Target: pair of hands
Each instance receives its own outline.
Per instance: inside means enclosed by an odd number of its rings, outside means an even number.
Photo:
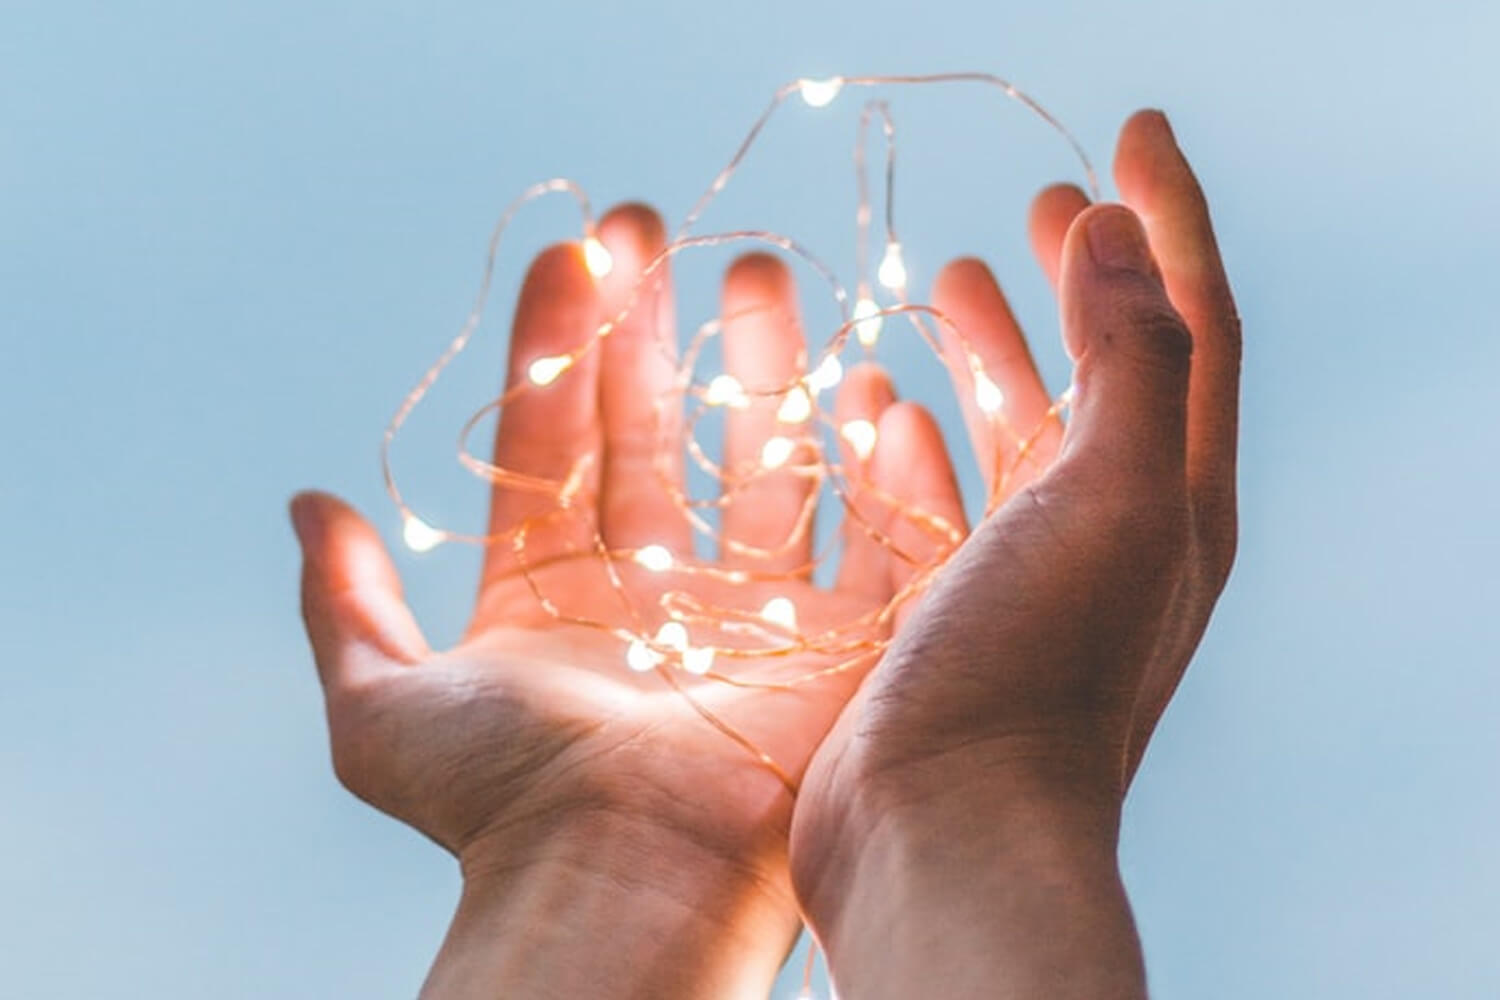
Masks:
[[[293,500],[292,517],[304,551],[304,613],[327,699],[335,768],[350,790],[453,851],[464,870],[464,897],[423,995],[764,997],[804,914],[824,946],[845,996],[1144,996],[1139,951],[1113,862],[1120,805],[1147,743],[1201,635],[1232,562],[1239,329],[1200,190],[1162,115],[1142,111],[1122,130],[1114,172],[1126,206],[1091,205],[1076,187],[1050,187],[1032,206],[1031,242],[1061,301],[1065,345],[1076,365],[1073,419],[1040,439],[993,514],[975,529],[923,597],[897,617],[895,641],[868,674],[838,673],[786,692],[706,684],[696,695],[801,781],[795,801],[779,780],[653,678],[624,671],[618,639],[558,623],[541,609],[501,546],[488,551],[473,624],[455,649],[432,651],[402,600],[399,579],[374,529],[337,498],[309,492]],[[673,374],[653,344],[674,322],[665,286],[567,377],[506,407],[495,455],[504,468],[559,480],[587,453],[598,525],[612,548],[662,543],[688,553],[691,539],[656,476],[657,399]],[[514,381],[534,358],[571,349],[620,308],[665,235],[650,209],[625,205],[599,225],[615,267],[602,281],[590,277],[577,246],[552,247],[534,261],[518,302],[509,364]],[[899,401],[879,368],[862,364],[840,385],[836,417],[878,424],[868,478],[903,501],[963,524],[962,505],[940,431],[920,405]],[[777,260],[756,254],[734,263],[723,284],[725,368],[749,386],[786,383],[806,364],[792,280]],[[1004,393],[1012,426],[1037,425],[1050,402],[1003,296],[983,263],[960,259],[938,276],[933,304],[957,322]],[[851,534],[835,587],[778,583],[808,626],[845,619],[890,600],[911,570],[869,539]],[[725,509],[726,537],[770,548],[786,537],[805,499],[806,481],[790,473],[765,477]],[[756,454],[773,427],[774,405],[731,411],[725,446],[730,467]],[[545,570],[544,585],[585,607],[613,599],[583,565],[564,563]],[[500,532],[538,512],[538,499],[497,490],[490,530]],[[990,478],[1007,456],[976,411],[969,424]],[[567,544],[565,527],[531,541],[542,548]],[[808,552],[790,550],[781,569],[805,563]]]

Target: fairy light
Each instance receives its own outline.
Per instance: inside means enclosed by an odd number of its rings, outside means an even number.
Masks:
[[[861,417],[834,423],[819,394],[837,388],[844,376],[843,352],[856,344],[868,354],[906,327],[936,355],[942,352],[936,329],[955,339],[970,359],[974,405],[990,417],[1002,411],[1006,397],[950,316],[908,297],[909,274],[895,220],[896,124],[887,100],[872,97],[861,108],[855,140],[855,253],[852,297],[835,270],[796,240],[764,229],[700,234],[695,226],[737,173],[773,117],[794,95],[810,108],[825,108],[847,90],[962,85],[981,86],[1023,106],[1056,131],[1076,153],[1091,194],[1099,196],[1094,171],[1075,139],[1040,105],[1000,77],[979,73],[798,79],[782,87],[657,255],[642,267],[623,307],[568,353],[533,358],[502,395],[471,415],[460,432],[459,462],[496,490],[526,494],[537,513],[494,534],[468,534],[433,526],[410,510],[397,487],[391,459],[393,441],[437,379],[468,345],[479,328],[502,238],[522,208],[552,194],[571,197],[579,209],[583,264],[596,279],[613,274],[617,263],[598,235],[589,199],[573,180],[549,179],[526,189],[503,211],[492,232],[476,305],[448,347],[406,396],[386,429],[381,454],[387,489],[402,519],[402,538],[419,553],[451,540],[508,547],[516,553],[519,576],[546,614],[561,624],[613,635],[622,645],[623,670],[660,675],[707,720],[792,788],[788,771],[695,696],[707,684],[729,683],[774,694],[870,664],[887,646],[896,609],[920,593],[962,540],[951,524],[874,486],[865,467],[880,438],[875,421]],[[518,399],[577,374],[581,360],[650,299],[649,292],[673,257],[699,249],[738,244],[793,256],[827,286],[841,323],[807,346],[812,369],[781,384],[746,387],[734,371],[706,371],[709,341],[723,333],[724,316],[702,323],[684,349],[667,333],[653,346],[678,359],[674,391],[660,396],[656,419],[681,403],[690,419],[683,435],[662,433],[652,469],[679,519],[708,544],[735,553],[733,567],[682,557],[659,541],[624,549],[610,548],[597,525],[599,451],[583,455],[557,480],[499,466],[470,447],[472,432]],[[787,568],[786,554],[810,537],[820,490],[837,494],[852,530],[860,530],[912,568],[909,582],[885,604],[837,621],[805,626],[789,593],[766,597],[782,581],[793,594],[832,549],[814,555],[812,564]],[[721,485],[720,506],[767,475],[804,478],[811,498],[790,539],[760,548],[723,536],[719,520],[701,513],[717,502],[693,496],[666,475],[683,447],[696,470]],[[729,464],[715,458],[695,435],[697,417],[714,409],[730,410],[729,421],[763,403],[776,414],[755,462]],[[616,601],[607,611],[568,612],[569,587],[551,568],[598,563]],[[1073,399],[1071,387],[1036,427],[1013,427],[1008,420],[993,421],[997,433],[1011,436],[1012,466],[997,471],[996,491]],[[590,542],[547,552],[534,566],[528,557],[531,532],[562,516],[581,517]],[[884,142],[883,213],[875,213],[865,145],[874,138]],[[870,291],[877,281],[894,303],[882,309]],[[877,531],[863,514],[867,500],[885,528]],[[871,276],[872,248],[883,241],[883,254]],[[849,501],[860,490],[860,516]],[[674,682],[683,675],[695,679],[689,687]]]
[[[904,261],[900,242],[890,241],[877,271],[877,278],[883,286],[892,291],[904,290],[908,280],[907,270]]]
[[[795,604],[788,598],[784,596],[776,596],[767,601],[760,610],[760,616],[767,621],[778,626],[787,631],[794,631],[797,626],[797,610]]]
[[[760,461],[763,468],[769,470],[778,469],[788,461],[796,447],[796,442],[786,436],[775,435],[765,441],[760,454]]]
[[[663,545],[653,543],[638,549],[634,554],[633,558],[637,564],[650,571],[660,573],[671,569],[675,560],[672,552]]]
[[[750,405],[750,399],[739,380],[730,374],[722,373],[712,378],[704,393],[704,400],[711,405],[728,407],[736,409],[745,409]]]
[[[794,425],[805,423],[812,414],[812,401],[807,391],[802,386],[796,386],[789,391],[783,400],[777,411],[777,419],[780,423]]]
[[[566,355],[540,357],[533,360],[528,367],[527,371],[528,377],[533,384],[539,387],[544,387],[551,384],[572,366],[572,358]]]
[[[837,355],[829,354],[820,363],[808,376],[806,382],[808,387],[815,392],[820,392],[835,387],[843,378],[843,365]]]
[[[412,550],[419,553],[430,551],[445,540],[445,534],[429,525],[415,515],[407,514],[404,519],[402,532],[404,543]]]
[[[811,107],[818,108],[825,107],[837,97],[843,86],[844,81],[839,76],[822,80],[803,79],[798,82],[798,87],[800,95],[806,104]]]
[[[607,276],[613,270],[613,258],[610,252],[596,236],[590,235],[583,240],[583,248],[586,267],[594,277],[599,278]]]
[[[985,371],[979,371],[974,374],[975,403],[987,415],[993,415],[997,413],[1003,408],[1005,400],[1004,393]]]
[[[873,452],[877,438],[877,429],[874,423],[866,419],[856,418],[845,422],[840,429],[840,435],[850,446],[859,460],[864,462]]]

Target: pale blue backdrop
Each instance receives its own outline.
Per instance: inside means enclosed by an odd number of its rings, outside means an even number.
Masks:
[[[411,997],[444,928],[458,882],[445,854],[341,792],[327,763],[319,697],[294,610],[295,557],[282,506],[295,487],[334,487],[392,527],[374,461],[382,421],[466,311],[492,215],[524,183],[560,172],[578,175],[602,201],[645,196],[681,214],[777,83],[799,75],[982,68],[1009,74],[1054,108],[1105,163],[1119,122],[1141,104],[1168,108],[1211,193],[1247,329],[1242,557],[1214,625],[1153,749],[1129,807],[1122,855],[1159,998],[1500,996],[1500,680],[1496,653],[1500,498],[1494,388],[1500,365],[1495,307],[1500,219],[1494,4],[1361,2],[804,2],[587,4],[5,0],[0,5],[0,670],[0,997]],[[990,101],[896,97],[911,185],[903,202],[915,286],[949,253],[988,252],[1011,287],[1055,388],[1066,382],[1049,301],[1019,237],[1026,195],[1067,163],[1047,134]],[[720,218],[793,227],[845,263],[849,105],[791,116]],[[473,553],[400,557],[416,604],[434,637],[452,638],[468,605]],[[416,429],[405,467],[424,500],[455,520],[478,515],[478,493],[433,458],[449,436],[441,421]],[[499,328],[454,382],[452,416],[497,379]],[[521,255],[573,225],[559,208],[532,216],[499,287],[503,312]],[[701,320],[708,305],[707,268],[683,310]],[[903,381],[916,396],[941,392],[929,368]]]

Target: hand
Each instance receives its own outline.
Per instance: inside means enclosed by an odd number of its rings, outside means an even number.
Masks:
[[[942,572],[822,746],[798,799],[791,847],[795,886],[843,992],[863,998],[911,996],[1144,997],[1144,974],[1114,860],[1120,804],[1157,722],[1187,665],[1230,570],[1235,544],[1235,471],[1239,326],[1200,190],[1162,115],[1140,112],[1127,123],[1120,138],[1114,173],[1126,206],[1092,206],[1071,187],[1044,191],[1033,211],[1032,236],[1039,259],[1059,286],[1065,346],[1075,362],[1076,403],[1065,434],[1038,442],[1032,466]],[[981,264],[951,265],[939,280],[934,302],[978,340],[982,358],[1002,372],[1010,420],[1024,427],[1039,417],[1046,398],[1002,295]]]
[[[398,577],[375,531],[348,506],[325,494],[303,494],[291,508],[305,554],[303,610],[325,690],[335,769],[352,792],[425,833],[459,857],[466,884],[459,911],[424,995],[764,997],[799,924],[785,863],[792,797],[777,774],[697,714],[656,675],[628,671],[622,641],[598,629],[560,623],[539,604],[504,543],[489,547],[475,615],[464,640],[451,650],[431,650],[403,601]],[[620,327],[553,384],[519,396],[504,410],[494,450],[502,468],[555,481],[581,474],[577,516],[540,523],[526,538],[528,564],[590,544],[595,523],[609,547],[626,551],[656,543],[690,559],[693,539],[658,475],[658,434],[678,434],[674,416],[660,428],[654,402],[670,389],[673,371],[656,338],[675,344],[670,291],[655,286]],[[596,284],[575,245],[553,247],[535,260],[519,299],[510,351],[510,383],[523,379],[532,360],[573,349],[622,308],[645,265],[664,243],[661,223],[649,209],[629,205],[609,213],[599,228],[615,268]],[[854,538],[837,587],[820,591],[797,571],[810,560],[808,534],[786,547],[807,494],[807,479],[789,471],[763,477],[727,504],[723,533],[740,544],[784,552],[768,560],[726,552],[720,563],[786,572],[799,578],[765,585],[764,597],[789,596],[806,626],[850,620],[883,602],[897,578],[868,538]],[[790,275],[774,258],[751,254],[730,268],[723,291],[726,366],[751,390],[788,383],[807,363]],[[764,751],[795,781],[858,681],[857,669],[784,691],[749,690],[706,679],[690,687],[698,701]],[[897,497],[955,496],[951,472],[934,421],[920,408],[896,403],[879,371],[861,367],[847,376],[836,404],[842,418],[880,419],[870,476]],[[619,615],[617,597],[593,558],[537,568],[534,578],[564,614],[603,620]],[[730,467],[754,461],[775,424],[775,402],[729,411],[725,452]],[[551,501],[520,490],[495,490],[489,529],[499,535],[547,511]],[[773,678],[812,672],[824,664],[806,658],[735,666],[735,676]],[[649,575],[625,561],[632,590],[670,583],[673,573]],[[667,486],[681,488],[681,453],[666,457]]]

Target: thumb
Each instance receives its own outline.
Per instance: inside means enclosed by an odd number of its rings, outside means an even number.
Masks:
[[[348,687],[391,669],[393,664],[411,664],[428,654],[428,646],[402,596],[399,577],[375,529],[345,502],[328,494],[307,491],[292,498],[289,512],[303,553],[302,610],[317,666],[325,688]]]
[[[1065,449],[1091,453],[1125,471],[1179,477],[1185,473],[1187,406],[1192,336],[1168,297],[1142,225],[1134,213],[1121,205],[1096,205],[1081,213],[1070,228],[1063,246],[1060,291],[1064,345],[1076,363],[1074,409]]]

